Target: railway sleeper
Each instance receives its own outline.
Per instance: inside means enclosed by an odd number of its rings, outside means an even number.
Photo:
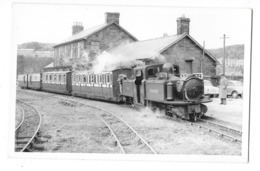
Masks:
[[[45,148],[41,145],[33,143],[31,143],[31,148],[41,151],[45,150],[43,149]]]
[[[20,144],[16,144],[15,149],[21,149],[17,151],[19,151],[25,147],[23,146],[25,145]]]
[[[20,144],[24,144],[28,143],[28,140],[21,140],[19,139],[15,141],[15,143]]]
[[[35,136],[34,141],[36,144],[40,144],[43,143],[48,142],[48,140],[40,138],[41,137],[36,137]]]

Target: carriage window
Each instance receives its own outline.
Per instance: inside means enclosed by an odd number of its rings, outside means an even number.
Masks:
[[[99,83],[102,84],[103,82],[102,75],[99,75]]]
[[[106,84],[106,79],[105,75],[102,75],[103,84]]]
[[[63,77],[64,75],[63,79],[65,84],[66,82],[66,75],[64,73]]]
[[[77,77],[79,78],[78,82],[81,82],[82,78],[81,80],[82,76],[80,75]]]
[[[107,74],[107,83],[110,83],[110,76],[111,75]]]
[[[89,80],[88,77],[89,79],[88,75],[85,75],[86,81],[86,83],[89,83]]]
[[[50,75],[50,81],[52,81],[52,75]]]
[[[63,82],[63,75],[60,75],[60,82],[64,83]]]
[[[94,83],[97,83],[97,75],[94,75]]]
[[[91,83],[94,83],[95,79],[94,75],[91,75]]]
[[[57,81],[61,82],[61,75],[59,75],[59,80]]]
[[[83,75],[79,76],[81,77],[81,83],[85,82],[84,81],[84,76]]]
[[[85,78],[87,78],[84,74],[83,77],[83,82],[86,83],[87,79]]]
[[[47,74],[45,79],[46,79],[47,82],[48,80],[48,76]]]
[[[148,77],[153,76],[154,76],[154,70],[155,69],[151,68],[149,69],[148,70]]]
[[[77,76],[73,75],[73,82],[76,82],[76,77]]]

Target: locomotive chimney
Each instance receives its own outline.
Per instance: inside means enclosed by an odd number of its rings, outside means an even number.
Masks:
[[[114,23],[119,24],[119,21],[120,13],[114,13],[109,12],[105,13],[105,22],[108,24],[113,22]]]
[[[84,30],[84,27],[83,27],[81,22],[74,22],[73,26],[72,27],[72,35],[76,34]]]
[[[189,27],[190,19],[185,17],[184,14],[183,16],[178,18],[177,21],[177,35],[181,35],[181,34],[185,33],[189,34]]]

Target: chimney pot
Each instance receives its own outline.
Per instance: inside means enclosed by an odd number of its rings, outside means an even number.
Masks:
[[[82,22],[74,22],[72,28],[72,35],[76,34],[84,30],[84,28],[82,24]]]

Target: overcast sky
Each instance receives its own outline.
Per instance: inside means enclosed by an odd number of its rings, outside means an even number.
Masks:
[[[202,45],[204,40],[205,41],[207,49],[223,47],[223,39],[219,38],[225,34],[230,38],[226,40],[226,45],[241,44],[245,44],[250,39],[251,15],[251,11],[248,9],[237,9],[205,8],[184,8],[162,7],[140,7],[118,6],[102,6],[80,5],[71,5],[17,4],[13,4],[13,37],[16,44],[33,41],[51,43],[58,43],[72,34],[72,26],[74,21],[82,22],[85,29],[105,23],[105,12],[120,12],[120,25],[133,35],[139,40],[143,40],[161,37],[165,32],[169,35],[175,35],[177,32],[177,24],[176,19],[184,15],[190,19],[190,35]]]

